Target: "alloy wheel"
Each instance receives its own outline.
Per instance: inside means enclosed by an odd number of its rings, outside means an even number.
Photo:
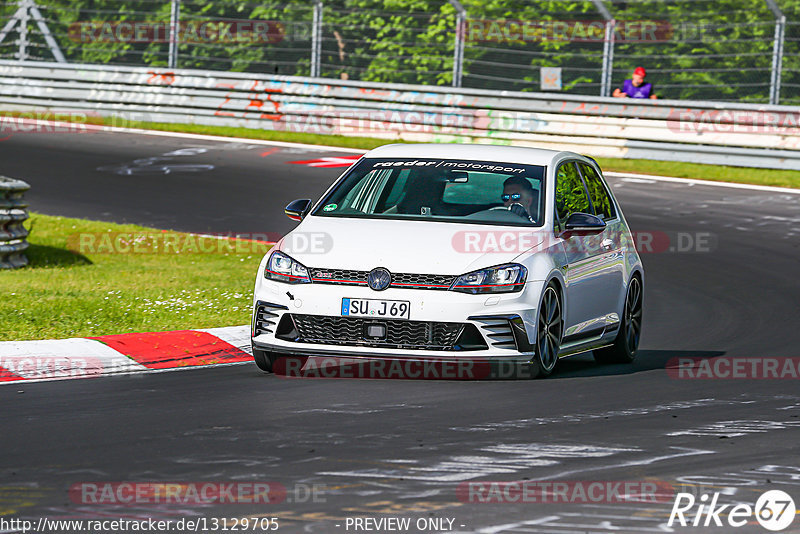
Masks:
[[[537,353],[542,370],[548,373],[554,368],[557,361],[562,337],[563,324],[561,306],[558,295],[554,287],[548,286],[545,290],[539,312],[537,342]]]

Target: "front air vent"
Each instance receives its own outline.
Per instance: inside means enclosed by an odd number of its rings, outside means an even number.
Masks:
[[[281,311],[289,309],[286,306],[259,301],[255,307],[252,328],[252,336],[268,333],[273,333]]]
[[[485,336],[493,347],[515,350],[517,349],[515,338],[509,320],[501,317],[495,318],[488,317],[477,320]]]
[[[529,340],[524,322],[520,315],[516,314],[511,314],[507,315],[487,316],[472,316],[467,319],[478,323],[484,336],[488,338],[492,346],[497,348],[514,350],[525,353],[533,352],[533,346]]]

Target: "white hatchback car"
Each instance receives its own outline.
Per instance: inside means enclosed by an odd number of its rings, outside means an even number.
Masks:
[[[278,357],[289,355],[353,358],[461,359],[529,361],[536,376],[550,375],[559,358],[592,350],[599,362],[633,362],[641,334],[643,268],[622,213],[595,160],[571,152],[486,145],[412,144],[383,146],[369,152],[347,169],[318,201],[298,200],[286,206],[286,215],[301,222],[261,260],[255,286],[252,322],[252,347],[256,364],[269,372]]]

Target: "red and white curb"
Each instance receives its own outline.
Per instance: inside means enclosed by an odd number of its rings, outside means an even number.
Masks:
[[[216,365],[223,365],[252,361],[249,326],[161,332],[136,333],[56,340],[0,342],[0,384],[22,381],[85,378],[117,374],[158,371]]]

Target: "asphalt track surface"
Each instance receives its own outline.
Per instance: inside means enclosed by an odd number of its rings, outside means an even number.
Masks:
[[[547,380],[458,382],[413,380],[289,379],[259,373],[253,364],[100,379],[0,386],[0,518],[204,518],[278,517],[281,532],[354,532],[346,518],[410,517],[413,532],[449,531],[414,527],[416,519],[451,519],[456,532],[666,532],[672,496],[661,502],[476,503],[458,497],[459,483],[482,481],[653,481],[710,494],[721,492],[719,503],[751,503],[766,489],[784,489],[800,505],[800,392],[797,380],[692,380],[671,378],[664,366],[674,356],[765,358],[799,356],[800,195],[622,178],[610,181],[634,230],[665,232],[677,247],[678,233],[703,234],[710,250],[643,254],[646,271],[644,328],[640,356],[634,365],[597,366],[587,355],[561,361],[559,370]],[[283,216],[282,207],[296,197],[317,197],[342,169],[290,165],[285,162],[341,155],[333,152],[121,134],[14,135],[0,143],[2,174],[23,179],[33,185],[28,197],[35,211],[199,232],[286,232],[294,224]],[[171,504],[119,505],[76,504],[66,494],[71,485],[87,481],[273,482],[288,487],[287,501],[272,504],[180,505]],[[686,532],[767,532],[752,520],[742,528],[687,527]],[[158,164],[215,166],[192,172],[141,170]],[[316,498],[306,499],[303,489],[318,484]],[[800,532],[799,518],[784,532]]]

